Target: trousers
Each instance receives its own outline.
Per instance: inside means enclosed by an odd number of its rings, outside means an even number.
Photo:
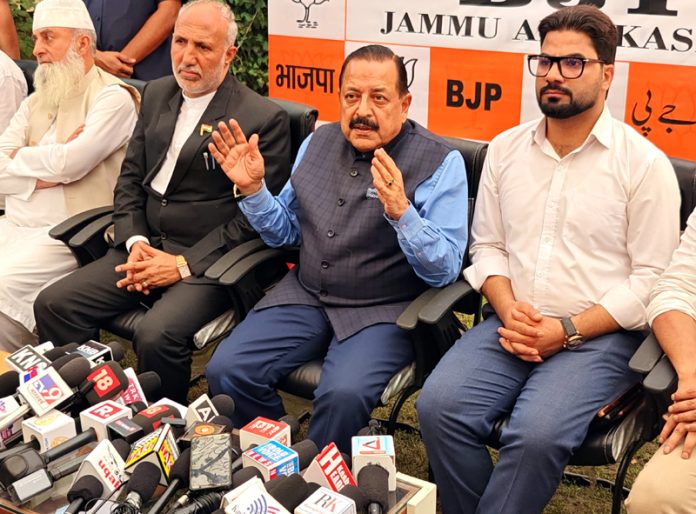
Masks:
[[[563,470],[575,450],[582,444],[591,421],[601,407],[637,382],[640,377],[628,369],[628,361],[643,338],[641,333],[621,331],[601,336],[587,342],[576,351],[562,351],[537,364],[523,361],[503,349],[498,342],[501,323],[497,316],[491,316],[462,336],[442,359],[426,382],[417,403],[417,407],[423,439],[440,494],[444,514],[486,513],[491,514],[515,514],[540,513],[553,495],[561,479]],[[494,467],[485,443],[497,419],[509,415],[511,420],[502,433],[498,464]]]
[[[338,341],[322,308],[299,305],[286,305],[250,312],[247,317],[218,348],[207,367],[206,372],[212,394],[228,393],[235,401],[235,426],[242,426],[258,416],[277,419],[285,414],[281,399],[276,392],[278,382],[303,363],[320,358],[324,359],[320,382],[314,394],[313,411],[308,435],[320,448],[333,441],[341,451],[350,452],[350,440],[367,422],[385,387],[394,374],[413,360],[413,347],[407,332],[392,324],[379,324],[368,327],[348,338]]]

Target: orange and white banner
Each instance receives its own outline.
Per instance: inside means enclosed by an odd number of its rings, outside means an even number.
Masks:
[[[488,140],[507,128],[540,116],[535,97],[533,77],[527,72],[525,55],[539,52],[538,22],[545,16],[563,6],[591,3],[602,9],[617,25],[620,36],[615,79],[607,102],[614,116],[621,117],[671,156],[696,160],[696,26],[696,0],[269,0],[269,79],[271,96],[298,101],[318,107],[321,121],[335,121],[338,117],[339,72],[344,57],[359,46],[372,43],[386,44],[404,58],[414,99],[409,116],[440,135]]]

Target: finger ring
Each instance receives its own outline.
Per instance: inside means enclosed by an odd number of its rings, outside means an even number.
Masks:
[[[388,187],[389,187],[393,184],[393,180],[390,180],[386,181],[387,188]]]
[[[143,288],[148,288],[148,284],[147,281],[143,281],[141,284]]]

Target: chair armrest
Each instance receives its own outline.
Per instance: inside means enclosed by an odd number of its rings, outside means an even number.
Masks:
[[[257,238],[243,243],[237,246],[228,252],[210,266],[205,273],[206,278],[214,280],[219,280],[226,271],[241,260],[251,254],[267,247],[261,238]]]
[[[113,212],[113,207],[108,206],[106,207],[101,207],[88,210],[70,217],[66,220],[52,228],[49,232],[49,236],[55,239],[62,241],[67,245],[70,239],[83,228],[93,221],[105,215]]]
[[[298,250],[294,248],[290,249],[278,248],[269,248],[253,253],[242,259],[220,276],[219,280],[221,284],[233,286],[238,285],[244,278],[263,264],[269,261],[283,259],[289,261],[296,261]]]
[[[655,336],[652,332],[641,344],[629,361],[629,366],[632,370],[645,375],[649,373],[653,369],[663,356],[663,351],[659,344]]]
[[[427,324],[433,325],[436,324],[458,304],[462,300],[473,294],[478,294],[466,280],[460,280],[442,289],[436,289],[437,293],[428,304],[423,307],[419,314],[419,320]]]
[[[419,312],[436,296],[440,289],[436,288],[430,288],[422,293],[408,305],[396,321],[397,327],[407,330],[414,330],[419,320]]]
[[[671,390],[676,387],[677,379],[677,375],[671,363],[665,354],[647,375],[643,381],[643,386],[649,391],[653,393],[671,393]]]
[[[69,239],[68,246],[80,265],[83,266],[105,255],[110,246],[105,235],[107,228],[113,224],[113,216],[111,212],[96,219],[89,223]]]

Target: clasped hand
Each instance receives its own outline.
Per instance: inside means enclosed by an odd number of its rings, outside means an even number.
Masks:
[[[139,292],[149,296],[151,289],[168,286],[180,280],[181,276],[176,265],[176,260],[175,256],[152,247],[141,241],[137,241],[131,248],[127,263],[116,266],[115,271],[119,273],[126,273],[125,277],[116,283],[117,287],[126,288],[130,292]]]
[[[503,326],[498,329],[500,345],[507,351],[524,361],[538,363],[558,352],[563,348],[564,334],[560,322],[556,319],[544,316],[528,303],[517,301],[511,304],[506,313],[501,316]]]
[[[664,443],[663,450],[666,455],[677,447],[682,440],[684,441],[681,457],[685,459],[689,458],[696,444],[696,378],[692,379],[680,379],[677,390],[672,396],[673,403],[668,407],[668,411],[665,416],[666,422],[659,436],[659,442]]]

